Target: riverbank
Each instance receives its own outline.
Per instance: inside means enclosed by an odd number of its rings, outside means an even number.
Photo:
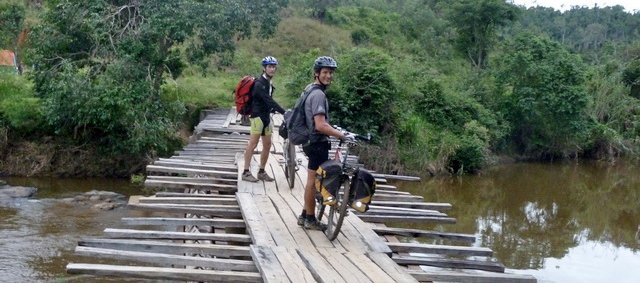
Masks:
[[[90,146],[71,146],[66,142],[57,141],[49,138],[45,138],[37,141],[21,140],[8,142],[0,145],[0,176],[35,176],[44,177],[48,176],[57,177],[116,177],[127,178],[131,175],[142,171],[147,163],[147,160],[130,156],[108,156],[101,153],[97,148]]]

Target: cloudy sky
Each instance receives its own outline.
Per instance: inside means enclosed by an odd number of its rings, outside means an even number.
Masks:
[[[640,12],[640,0],[602,0],[598,1],[576,0],[513,0],[512,2],[517,5],[523,5],[527,7],[534,6],[541,6],[552,7],[558,10],[564,11],[569,9],[573,6],[583,6],[592,7],[596,4],[601,7],[619,5],[624,6],[627,12],[633,12],[635,11]]]

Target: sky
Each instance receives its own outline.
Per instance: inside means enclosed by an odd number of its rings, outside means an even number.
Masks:
[[[624,7],[626,11],[632,13],[635,11],[640,12],[640,0],[601,0],[597,1],[579,0],[513,0],[512,2],[517,5],[522,5],[527,7],[536,6],[540,6],[553,7],[554,9],[564,11],[569,9],[573,6],[583,6],[592,7],[596,4],[600,7],[620,5]]]

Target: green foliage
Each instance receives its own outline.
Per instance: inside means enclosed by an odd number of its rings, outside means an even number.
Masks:
[[[24,5],[18,2],[13,3],[11,2],[0,3],[0,48],[8,48],[14,50],[17,46],[17,42],[18,34],[21,32],[25,17],[26,11]]]
[[[250,36],[255,30],[261,37],[272,34],[279,20],[276,11],[288,1],[194,1],[186,0],[165,2],[161,1],[92,1],[80,3],[68,0],[48,1],[49,8],[43,16],[42,23],[33,30],[31,59],[38,67],[33,73],[36,92],[43,100],[47,122],[61,135],[73,135],[78,142],[96,142],[112,152],[141,155],[157,152],[170,152],[176,145],[179,122],[184,110],[183,100],[165,100],[162,96],[178,98],[177,92],[161,88],[168,77],[177,78],[185,68],[184,57],[191,65],[206,68],[212,54],[234,51],[236,38]]]
[[[458,33],[455,43],[455,46],[460,53],[471,61],[476,68],[485,68],[487,63],[487,57],[496,39],[496,29],[507,24],[516,19],[518,10],[512,5],[501,0],[460,0],[454,6],[450,18],[450,22],[455,26]]]
[[[630,94],[634,97],[640,99],[640,58],[635,59],[637,60],[633,60],[623,72],[622,77],[622,82],[631,88]]]
[[[589,98],[585,90],[585,66],[579,57],[571,54],[557,43],[547,39],[527,34],[522,34],[513,41],[508,43],[505,50],[511,51],[500,59],[498,77],[500,83],[506,86],[507,91],[504,106],[507,112],[507,118],[513,127],[512,137],[517,147],[521,153],[534,156],[557,156],[564,157],[579,154],[586,141],[590,125],[590,121],[585,113]]]
[[[363,133],[367,132],[384,135],[393,133],[398,117],[395,100],[398,94],[395,83],[389,73],[391,58],[383,52],[373,49],[365,49],[355,48],[338,58],[339,72],[335,80],[337,86],[329,88],[328,97],[330,102],[332,123],[336,123],[352,131]]]
[[[34,97],[32,86],[25,78],[13,75],[4,75],[0,74],[0,109],[0,121],[4,121],[13,131],[24,135],[32,133],[42,129],[44,120],[41,102],[39,98]]]

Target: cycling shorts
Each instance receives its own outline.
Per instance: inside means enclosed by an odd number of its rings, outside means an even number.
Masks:
[[[252,135],[271,136],[273,131],[272,127],[272,123],[270,123],[270,119],[268,117],[266,121],[265,121],[260,117],[256,117],[254,118],[250,118],[251,127],[250,128],[250,134]]]

